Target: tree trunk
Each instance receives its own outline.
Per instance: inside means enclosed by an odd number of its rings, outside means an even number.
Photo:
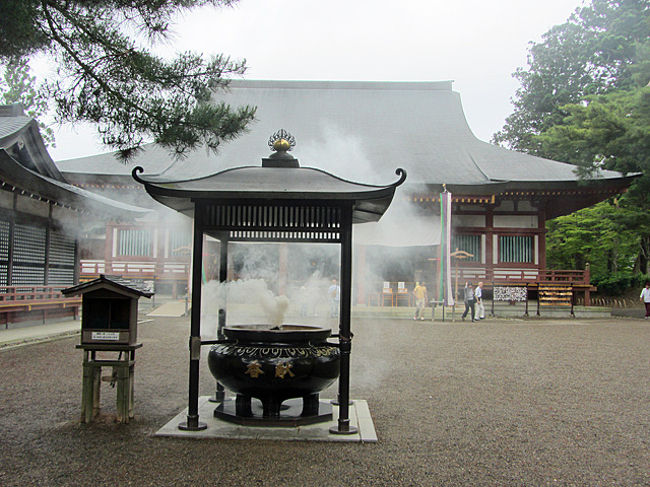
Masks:
[[[639,264],[639,271],[647,275],[650,273],[650,261],[649,257],[650,249],[650,236],[646,235],[641,237],[640,241]]]

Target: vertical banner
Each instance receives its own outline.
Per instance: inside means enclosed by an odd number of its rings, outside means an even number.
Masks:
[[[452,287],[451,264],[451,208],[452,194],[445,189],[440,195],[441,211],[441,257],[440,264],[441,278],[442,300],[445,306],[454,306],[454,299]]]

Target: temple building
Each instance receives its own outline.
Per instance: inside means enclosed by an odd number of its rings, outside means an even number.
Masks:
[[[227,93],[217,94],[215,99],[235,106],[246,105],[257,106],[256,119],[245,133],[232,142],[224,143],[216,155],[201,149],[176,162],[166,150],[151,144],[135,158],[134,164],[144,167],[145,174],[158,174],[167,179],[190,179],[234,167],[259,164],[269,135],[282,128],[292,133],[297,142],[294,153],[302,165],[321,168],[346,179],[382,184],[392,181],[394,167],[405,167],[408,176],[381,222],[361,225],[355,231],[355,298],[358,303],[383,300],[385,294],[391,294],[391,301],[418,279],[435,287],[440,229],[440,193],[446,188],[452,195],[452,248],[466,252],[454,264],[460,279],[484,280],[488,287],[495,282],[531,283],[561,280],[588,294],[590,289],[588,269],[548,270],[545,257],[545,221],[584,208],[626,190],[634,176],[602,170],[596,179],[579,180],[572,165],[515,152],[476,139],[465,119],[459,93],[452,91],[452,82],[373,82],[232,80]],[[105,255],[96,257],[95,261],[108,269],[142,269],[145,263],[158,280],[167,275],[182,280],[179,272],[189,260],[182,251],[189,243],[189,231],[173,230],[189,223],[178,222],[171,230],[160,225],[160,220],[141,226],[110,223],[106,235]],[[131,176],[131,168],[116,161],[111,153],[57,162],[59,168],[68,181],[80,187],[107,194],[120,190],[120,199],[139,205],[154,206]]]
[[[17,321],[38,321],[75,315],[80,303],[79,298],[66,298],[60,293],[61,289],[75,284],[79,281],[81,242],[85,231],[98,226],[103,228],[107,218],[131,219],[147,214],[147,210],[106,198],[76,187],[67,182],[52,160],[41,137],[37,122],[24,114],[22,105],[0,105],[0,323],[5,326]]]

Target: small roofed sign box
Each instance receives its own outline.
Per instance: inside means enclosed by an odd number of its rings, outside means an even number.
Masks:
[[[100,275],[100,278],[61,291],[65,295],[82,295],[82,305],[81,344],[100,344],[133,345],[137,340],[137,327],[138,301],[141,296],[150,297],[154,294],[140,283],[111,276]]]

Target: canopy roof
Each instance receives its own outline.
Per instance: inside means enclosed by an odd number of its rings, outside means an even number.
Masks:
[[[299,167],[298,161],[285,151],[279,151],[269,158],[263,159],[263,166],[246,166],[224,170],[202,177],[187,179],[176,179],[167,175],[138,175],[144,170],[137,166],[133,171],[133,177],[145,186],[146,191],[155,199],[161,203],[185,214],[193,215],[195,201],[226,201],[230,203],[271,202],[285,203],[289,202],[298,203],[302,202],[325,201],[334,205],[350,203],[353,210],[353,223],[377,221],[390,205],[396,188],[406,179],[406,173],[400,168],[395,172],[401,176],[398,181],[386,186],[372,185],[348,181],[320,169],[307,167]]]

